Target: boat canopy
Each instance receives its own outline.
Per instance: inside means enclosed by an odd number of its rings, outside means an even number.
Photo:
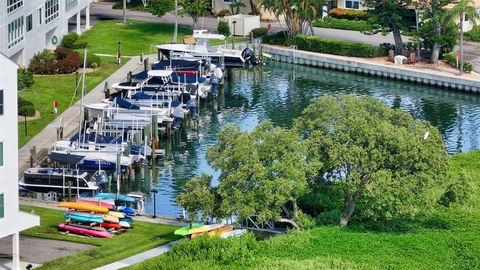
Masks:
[[[172,72],[171,70],[152,70],[148,71],[148,76],[153,77],[167,77],[171,76]]]
[[[53,162],[57,162],[61,164],[70,165],[76,165],[82,161],[82,160],[86,157],[82,155],[78,155],[67,153],[51,152],[50,154],[50,158]]]
[[[224,40],[225,38],[225,36],[220,34],[214,34],[208,33],[207,34],[208,30],[194,30],[194,32],[193,37],[197,39],[213,39]]]

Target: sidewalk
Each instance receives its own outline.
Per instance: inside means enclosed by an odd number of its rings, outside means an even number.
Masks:
[[[157,247],[139,254],[126,258],[110,264],[98,268],[92,269],[95,270],[114,270],[130,266],[161,255],[167,252],[171,249],[172,245],[178,242],[179,241],[174,241],[162,246]]]
[[[26,143],[23,147],[19,149],[19,161],[18,165],[19,171],[19,177],[21,177],[24,170],[30,166],[29,162],[30,158],[30,150],[35,145],[38,151],[43,148],[51,149],[52,148],[57,137],[57,133],[56,128],[52,125],[59,125],[63,119],[64,131],[64,135],[72,134],[78,127],[80,114],[80,105],[81,101],[79,101],[66,110],[61,114],[38,134]],[[129,71],[134,71],[143,67],[139,57],[134,57],[126,63],[106,79],[84,96],[84,104],[99,102],[104,96],[104,87],[106,81],[111,85],[111,84],[125,79]],[[88,80],[88,73],[86,76],[86,80]]]

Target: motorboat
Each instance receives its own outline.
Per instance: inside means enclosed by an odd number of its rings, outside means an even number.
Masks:
[[[170,59],[172,53],[182,53],[189,56],[199,58],[207,58],[211,59],[211,62],[217,64],[224,64],[225,67],[232,66],[245,66],[250,64],[257,65],[257,60],[255,54],[251,49],[247,48],[243,50],[228,49],[220,46],[216,46],[214,47],[209,44],[210,40],[225,40],[225,36],[220,34],[212,34],[205,30],[194,30],[193,36],[196,40],[195,45],[183,44],[167,44],[157,45],[156,47],[160,52],[164,56],[168,59]]]
[[[76,170],[56,168],[29,168],[24,173],[23,181],[18,182],[20,187],[33,192],[44,193],[55,192],[64,196],[68,193],[68,189],[70,188],[72,194],[76,194],[78,195],[83,193],[92,194],[98,191],[99,187],[97,184],[96,179],[91,177],[91,175],[86,172],[80,172]]]

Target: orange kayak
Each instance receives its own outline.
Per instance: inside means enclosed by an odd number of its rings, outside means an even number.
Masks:
[[[78,210],[91,212],[104,213],[108,213],[109,209],[106,207],[95,205],[88,204],[84,203],[74,202],[62,202],[58,203],[58,206],[61,207]]]
[[[112,223],[105,222],[101,223],[101,226],[105,228],[112,228],[117,229],[121,228],[121,225],[116,223]]]

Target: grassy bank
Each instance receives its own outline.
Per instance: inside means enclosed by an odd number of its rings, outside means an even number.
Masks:
[[[78,269],[90,269],[111,263],[118,260],[131,256],[178,239],[172,233],[177,227],[153,223],[143,222],[134,222],[134,228],[123,234],[110,239],[90,238],[84,238],[76,237],[60,234],[57,229],[58,224],[64,222],[63,211],[29,206],[21,206],[22,211],[33,211],[40,216],[41,225],[22,232],[23,235],[90,244],[98,246],[98,247],[78,253],[67,256],[45,263],[40,269],[67,269],[71,270]]]
[[[357,224],[344,229],[334,226],[319,226],[311,230],[294,232],[259,242],[249,255],[234,261],[226,261],[221,258],[226,251],[210,249],[204,244],[202,250],[190,257],[186,251],[182,256],[173,257],[167,254],[128,268],[131,269],[174,269],[181,266],[188,269],[261,269],[480,269],[480,212],[478,208],[479,196],[478,195],[467,205],[454,205],[448,208],[438,206],[432,217],[419,219],[412,222],[400,222],[380,225],[378,230],[367,229]],[[479,171],[480,150],[453,156],[449,171],[456,173],[466,170],[477,182],[477,194],[480,188]]]
[[[64,75],[35,76],[35,83],[31,88],[18,92],[19,96],[34,103],[36,110],[40,112],[41,116],[39,119],[30,121],[27,124],[28,135],[25,135],[25,127],[23,122],[19,122],[19,148],[42,130],[60,114],[68,108],[73,99],[73,103],[80,99],[81,87],[77,96],[74,96],[75,90],[76,74],[67,74]],[[86,90],[88,92],[94,88],[118,69],[119,65],[115,64],[115,58],[107,57],[102,57],[102,66],[95,71],[87,74],[86,79]],[[53,104],[54,100],[58,100],[58,115],[53,114]]]

